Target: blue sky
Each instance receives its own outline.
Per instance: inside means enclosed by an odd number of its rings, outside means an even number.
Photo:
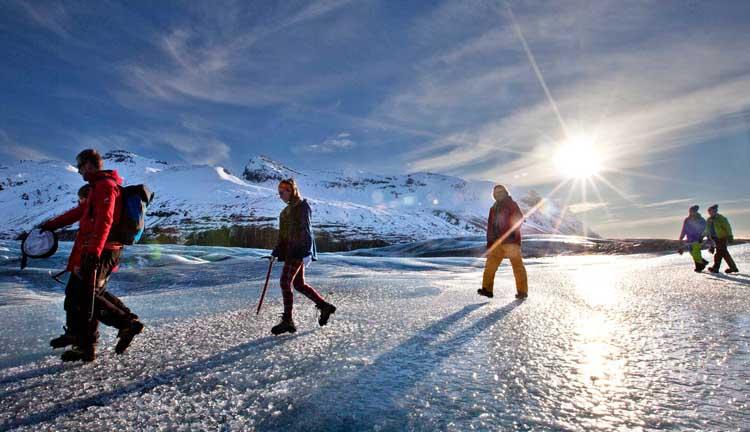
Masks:
[[[740,235],[750,237],[750,127],[750,2],[648,1],[468,1],[428,2],[320,0],[316,1],[152,2],[27,2],[11,0],[0,3],[0,162],[16,159],[71,159],[80,148],[125,149],[150,157],[178,162],[217,164],[239,171],[250,156],[263,153],[295,167],[363,169],[383,173],[431,171],[537,189],[569,204],[595,231],[610,237],[675,237],[688,205],[718,203]],[[602,171],[587,181],[586,193],[564,177],[556,167],[557,148],[576,137],[589,137],[601,161]]]

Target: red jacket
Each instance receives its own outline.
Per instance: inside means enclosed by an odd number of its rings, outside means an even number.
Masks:
[[[117,249],[122,247],[121,243],[107,241],[111,227],[119,222],[122,203],[120,197],[120,190],[118,186],[122,184],[122,179],[116,171],[108,171],[102,170],[84,177],[92,187],[86,203],[78,206],[53,219],[46,222],[42,225],[42,229],[55,230],[79,222],[79,228],[68,265],[68,269],[72,269],[80,264],[81,254],[92,254],[100,257],[103,249]]]
[[[501,244],[521,244],[521,224],[523,220],[523,215],[517,203],[511,197],[507,197],[491,206],[489,213],[487,228],[487,246],[490,247],[497,241],[502,238]]]

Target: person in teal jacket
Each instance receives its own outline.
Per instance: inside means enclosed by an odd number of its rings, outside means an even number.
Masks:
[[[727,273],[735,273],[739,271],[733,259],[727,250],[728,246],[733,240],[733,236],[731,227],[726,217],[718,213],[718,205],[715,204],[708,209],[709,216],[704,233],[708,237],[713,241],[715,249],[714,260],[714,265],[707,269],[713,273],[719,273],[722,259],[726,260],[729,267],[724,271]]]
[[[705,220],[698,211],[700,206],[695,205],[690,207],[688,217],[684,220],[682,228],[679,239],[681,243],[685,237],[689,244],[690,252],[695,264],[695,272],[701,272],[710,263],[702,257],[701,252],[705,229],[707,224]],[[683,248],[680,246],[679,254],[683,254]]]

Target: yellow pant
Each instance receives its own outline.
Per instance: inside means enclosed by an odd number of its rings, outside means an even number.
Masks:
[[[493,292],[495,274],[503,259],[506,257],[510,260],[515,278],[517,294],[527,294],[528,290],[527,274],[522,260],[521,249],[520,245],[514,244],[502,244],[496,246],[487,256],[482,286],[486,291]]]

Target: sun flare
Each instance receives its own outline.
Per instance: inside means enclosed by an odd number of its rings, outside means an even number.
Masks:
[[[593,139],[586,136],[579,136],[570,139],[560,145],[555,155],[554,162],[559,172],[566,178],[585,179],[597,175],[602,169],[602,162],[601,157],[597,150]]]

